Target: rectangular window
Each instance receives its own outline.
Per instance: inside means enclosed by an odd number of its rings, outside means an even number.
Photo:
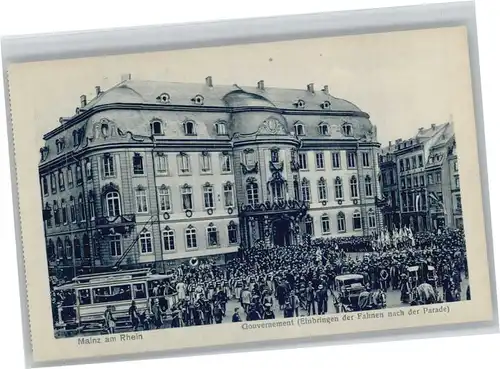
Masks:
[[[435,175],[435,179],[437,184],[440,184],[441,182],[441,174],[440,172],[436,172]]]
[[[308,166],[307,153],[299,153],[299,169],[306,170],[308,169]]]
[[[74,198],[72,201],[71,199],[70,210],[70,218],[72,223],[76,223],[76,204]]]
[[[454,168],[454,171],[457,172],[459,171],[458,165],[458,161],[456,159],[453,164]]]
[[[456,209],[457,211],[461,211],[462,209],[461,195],[457,195],[455,196],[456,204]]]
[[[428,181],[427,181],[429,185],[430,185],[434,184],[434,179],[433,174],[428,174]]]
[[[73,187],[73,172],[71,167],[69,167],[67,171],[67,175],[68,185],[70,188]]]
[[[399,162],[400,172],[404,172],[405,168],[404,167],[404,163],[403,159],[400,159]]]
[[[413,179],[413,185],[414,187],[418,187],[419,185],[418,177],[416,176],[414,176]]]
[[[150,232],[144,232],[140,234],[139,239],[140,250],[141,254],[149,254],[153,252],[152,241],[152,237]]]
[[[197,248],[197,243],[196,230],[193,228],[188,228],[186,231],[185,236],[186,234],[186,247],[188,250]]]
[[[234,200],[233,187],[231,183],[226,183],[223,187],[223,193],[224,203],[224,207],[228,208],[234,206]]]
[[[189,155],[188,155],[184,153],[178,156],[178,163],[179,173],[185,175],[185,174],[189,174],[191,172],[190,159]]]
[[[419,176],[420,186],[424,186],[425,184],[425,180],[423,175],[421,175]]]
[[[224,173],[231,173],[232,171],[232,164],[230,155],[226,154],[222,154],[224,155],[221,155],[221,172]]]
[[[317,170],[321,170],[325,169],[324,162],[324,153],[322,152],[318,152],[315,154],[316,158],[316,168]]]
[[[61,205],[62,220],[63,224],[67,224],[68,223],[67,214],[67,208],[66,204],[63,199]]]
[[[251,167],[255,165],[255,154],[254,150],[249,150],[245,152],[244,153],[244,162],[247,167]]]
[[[158,173],[164,174],[168,174],[168,168],[169,170],[168,163],[168,157],[166,154],[162,153],[158,153],[157,158],[157,167],[156,169]]]
[[[393,171],[390,171],[389,174],[389,181],[392,186],[395,182],[395,176]]]
[[[335,169],[340,169],[341,167],[341,157],[339,152],[332,152],[331,156],[332,158],[332,168]]]
[[[410,170],[410,160],[411,159],[407,158],[405,160],[405,168],[406,170]]]
[[[412,158],[412,169],[416,169],[417,167],[417,159],[414,155]]]
[[[164,212],[166,211],[170,211],[171,209],[171,197],[170,188],[166,187],[162,187],[158,189],[158,196],[160,211]]]
[[[418,165],[419,167],[423,167],[423,157],[424,156],[420,155],[418,157]]]
[[[144,174],[143,157],[139,154],[135,153],[133,157],[133,173],[136,175],[140,175]]]
[[[50,177],[51,189],[52,193],[56,193],[57,191],[56,175],[53,172],[51,175],[50,173]]]
[[[455,185],[456,188],[460,188],[460,181],[459,176],[456,176],[454,177]]]
[[[360,230],[362,227],[361,220],[361,216],[359,212],[353,215],[353,230]]]
[[[121,236],[119,235],[113,235],[111,236],[110,237],[110,242],[111,256],[121,256],[122,254],[122,243]]]
[[[406,180],[407,188],[411,188],[412,186],[412,181],[411,177],[408,176]]]
[[[61,169],[58,173],[58,179],[59,189],[60,191],[64,191],[65,190],[65,186],[64,175]]]
[[[148,213],[148,207],[147,194],[145,189],[138,189],[135,191],[136,201],[136,212],[139,213]]]
[[[115,172],[114,157],[110,155],[105,155],[103,159],[103,174],[105,178],[109,177],[113,177],[115,176]]]
[[[356,153],[354,152],[347,152],[347,167],[350,169],[356,168]]]
[[[362,163],[363,167],[370,167],[370,160],[369,153],[367,152],[363,152],[362,155]]]
[[[406,185],[406,182],[404,178],[401,178],[401,188],[404,189],[405,189]]]
[[[214,207],[214,195],[213,186],[204,186],[203,188],[204,204],[204,208],[207,209],[213,209]]]
[[[204,173],[209,173],[212,171],[211,160],[211,155],[208,153],[202,153],[200,157],[200,164],[201,172]]]
[[[305,222],[306,234],[313,236],[314,234],[314,223],[312,218],[308,218]]]
[[[162,232],[163,239],[163,243],[164,251],[174,251],[175,249],[175,238],[174,231],[170,229],[167,229]]]
[[[92,164],[91,159],[86,159],[85,162],[85,171],[87,180],[93,179],[92,178],[93,173],[92,170]]]
[[[44,196],[48,196],[49,192],[48,181],[47,182],[47,177],[43,177],[42,180],[42,184],[43,194]]]
[[[184,211],[189,210],[193,210],[193,201],[192,188],[188,186],[183,186],[181,190],[182,202],[182,206]]]

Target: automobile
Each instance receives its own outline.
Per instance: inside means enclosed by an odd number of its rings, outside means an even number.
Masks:
[[[352,306],[356,307],[358,304],[359,296],[362,292],[366,291],[365,280],[364,276],[359,274],[347,274],[335,277],[335,289],[340,295],[340,299],[342,306],[343,304],[344,311],[348,306]]]

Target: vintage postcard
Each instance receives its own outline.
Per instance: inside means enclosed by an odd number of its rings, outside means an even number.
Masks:
[[[12,64],[8,76],[33,358],[40,362],[214,346],[371,331],[489,321],[493,319],[482,194],[466,27],[443,28],[185,50]]]

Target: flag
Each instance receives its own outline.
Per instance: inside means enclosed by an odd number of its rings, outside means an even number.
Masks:
[[[429,198],[431,198],[442,210],[445,215],[447,215],[447,211],[445,206],[443,202],[443,201],[440,200],[434,192],[430,192],[429,194]]]
[[[421,200],[421,195],[419,194],[417,194],[415,198],[415,210],[416,212],[420,212],[422,207],[421,206],[420,202]]]

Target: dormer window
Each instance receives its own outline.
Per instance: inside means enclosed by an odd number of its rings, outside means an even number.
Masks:
[[[297,136],[301,136],[305,135],[304,125],[300,123],[297,123],[294,128],[295,128],[295,133]]]
[[[300,99],[294,104],[297,108],[304,108],[305,106],[305,101],[304,101]]]
[[[65,143],[64,138],[59,138],[61,139],[57,139],[56,142],[57,152],[58,154],[63,151],[65,147]]]
[[[156,121],[151,122],[151,131],[152,135],[162,135],[162,122],[158,120],[154,120]]]
[[[159,96],[158,96],[157,100],[158,100],[163,103],[169,103],[170,101],[170,95],[167,93],[163,93]]]
[[[216,134],[219,135],[227,135],[226,126],[225,122],[217,122],[215,125]]]
[[[324,101],[321,105],[321,108],[324,109],[330,109],[331,105],[332,104],[328,101]]]
[[[350,123],[344,123],[342,126],[342,131],[345,136],[351,136],[353,135],[353,131],[352,126]]]
[[[320,123],[318,127],[319,131],[319,134],[325,136],[329,135],[329,129],[328,124],[327,124],[323,122],[321,123]]]
[[[194,104],[199,105],[203,105],[204,101],[204,97],[203,96],[198,94],[198,95],[195,96],[192,100]]]
[[[195,123],[192,121],[188,121],[184,123],[184,131],[185,135],[189,136],[193,136],[196,135],[195,127]]]

